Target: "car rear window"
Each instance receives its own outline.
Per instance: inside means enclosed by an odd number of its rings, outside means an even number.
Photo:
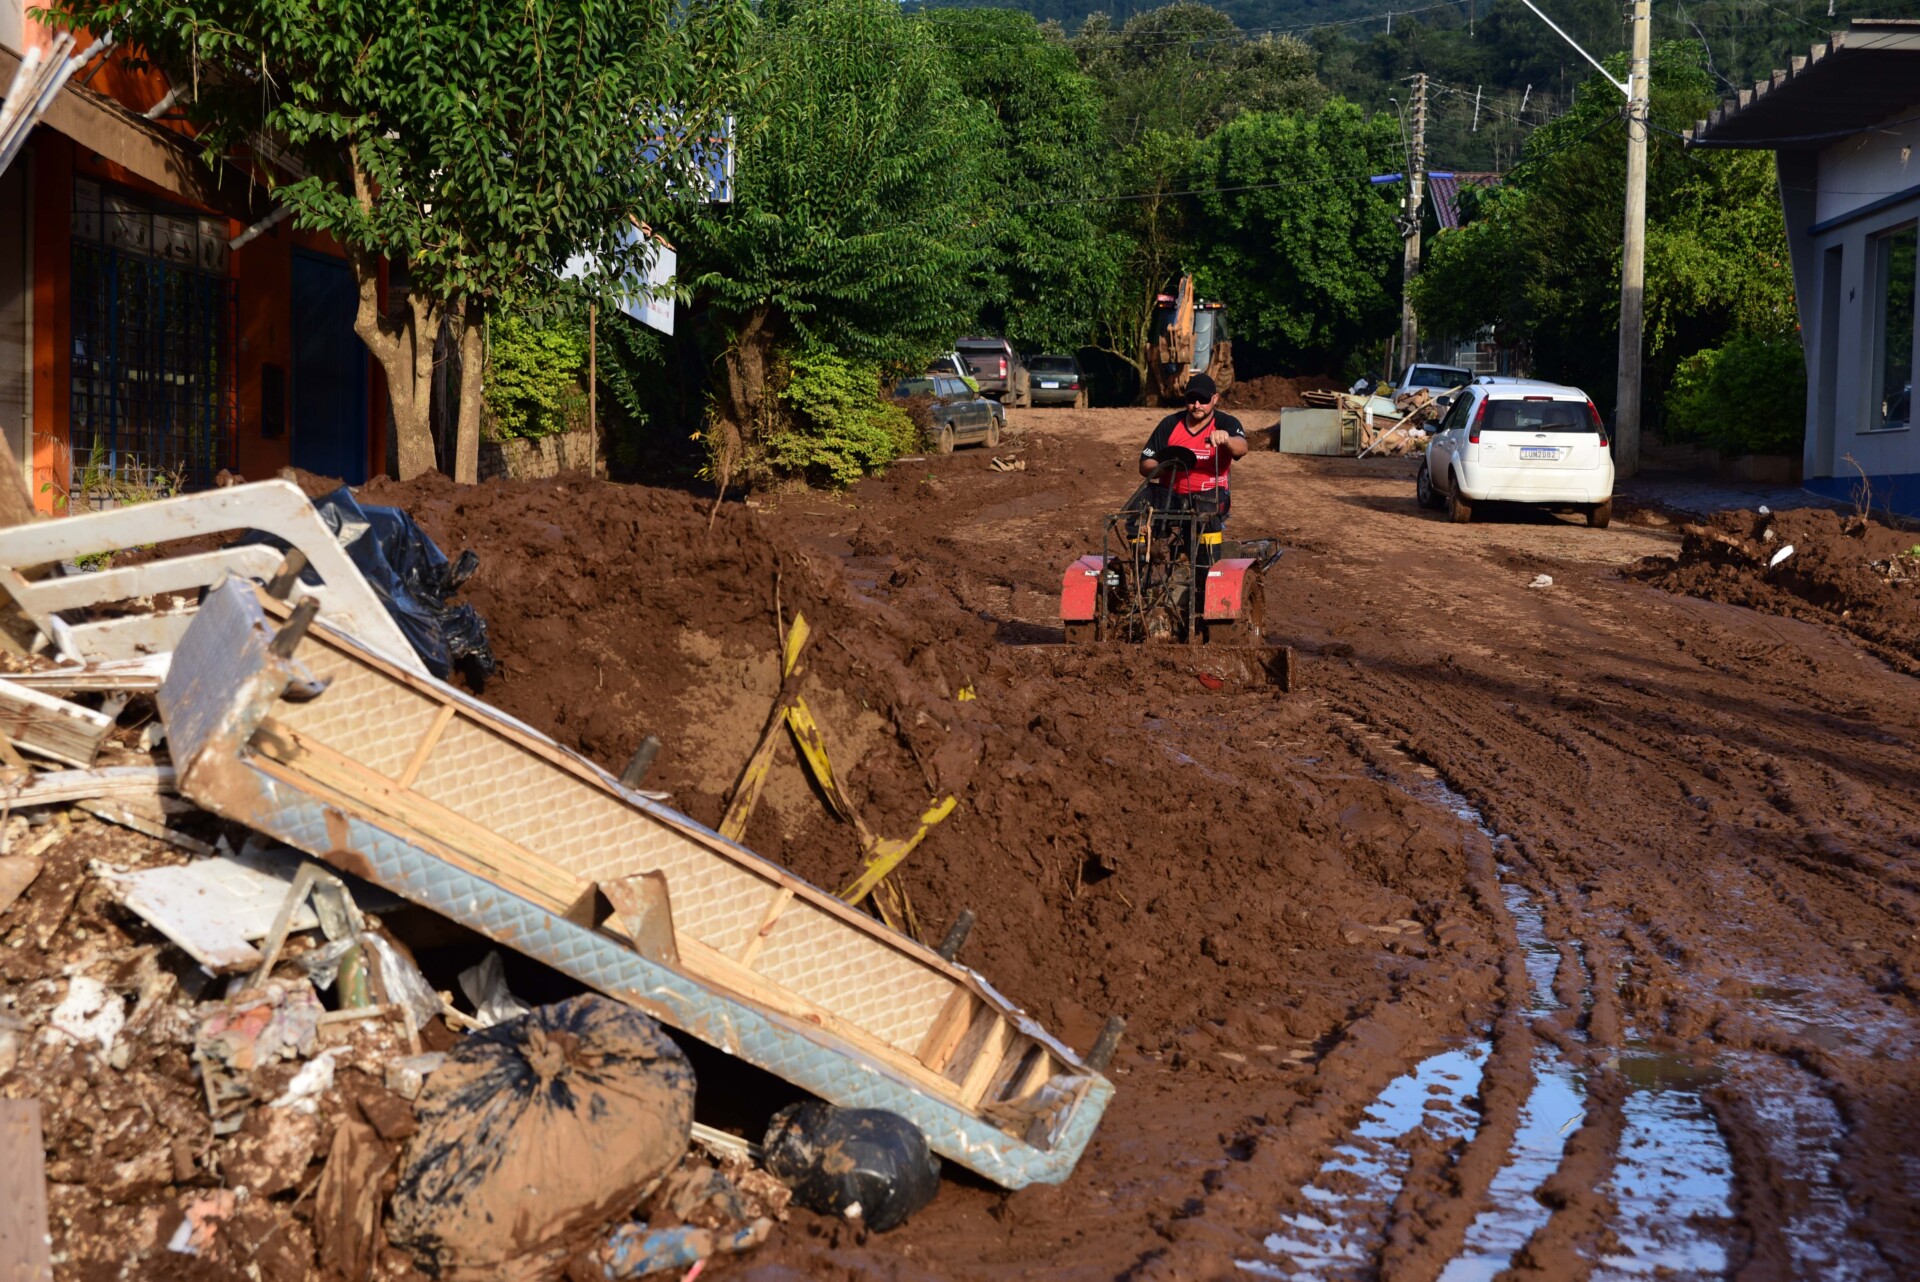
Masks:
[[[1594,427],[1585,401],[1538,399],[1494,400],[1489,404],[1482,428],[1489,431],[1541,431],[1592,432]]]
[[[1071,373],[1075,371],[1075,366],[1072,358],[1042,356],[1033,358],[1030,364],[1030,369],[1035,372],[1048,372]]]
[[[936,380],[931,378],[913,378],[900,381],[893,394],[898,397],[909,397],[919,395],[931,395],[935,393]]]
[[[1439,388],[1449,388],[1472,383],[1472,376],[1467,370],[1445,367],[1414,366],[1408,379],[1408,386]]]

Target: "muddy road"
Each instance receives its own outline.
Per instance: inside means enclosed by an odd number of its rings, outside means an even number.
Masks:
[[[647,784],[713,825],[779,691],[778,638],[798,613],[814,630],[805,692],[843,787],[878,833],[906,834],[934,796],[959,802],[894,875],[922,939],[938,941],[961,909],[978,915],[961,959],[1081,1050],[1113,1012],[1127,1017],[1112,1106],[1069,1183],[1008,1194],[958,1172],[907,1226],[880,1237],[800,1210],[750,1257],[713,1262],[713,1278],[1194,1279],[1284,1277],[1401,1282],[1677,1278],[1890,1280],[1920,1277],[1919,763],[1920,563],[1907,536],[1822,511],[1689,524],[1623,503],[1609,531],[1535,513],[1451,526],[1414,506],[1411,463],[1251,456],[1235,468],[1233,534],[1288,546],[1267,583],[1268,634],[1295,647],[1291,694],[1235,650],[1064,645],[1055,614],[1061,574],[1130,492],[1150,411],[1015,411],[1001,472],[980,449],[905,463],[845,494],[792,491],[719,506],[677,489],[589,481],[372,483],[364,497],[407,507],[444,548],[480,554],[464,596],[487,617],[501,668],[485,698],[615,771],[649,732],[666,742]],[[300,1282],[323,1276],[313,1189],[337,1123],[380,1080],[348,1066],[281,1176],[261,1183],[250,1138],[213,1135],[200,1082],[171,1020],[133,1015],[119,1062],[62,1038],[16,1038],[19,1016],[42,1020],[81,973],[145,997],[167,947],[89,872],[95,859],[137,866],[183,858],[141,835],[84,823],[46,849],[47,865],[0,930],[0,1097],[41,1099],[59,1282],[158,1277]],[[820,885],[843,886],[862,865],[853,827],[831,818],[783,745],[745,840]],[[700,1120],[756,1137],[793,1088],[694,1044]],[[182,1212],[216,1180],[256,1188],[217,1260],[169,1252]],[[472,946],[422,933],[411,945],[434,986],[452,991]],[[578,991],[517,954],[505,961],[513,991],[534,1002]],[[425,1277],[383,1242],[375,1276],[401,1282]]]
[[[1211,691],[1205,652],[1088,653],[1060,646],[1053,608],[1061,571],[1128,491],[1150,411],[1030,411],[1011,415],[1024,472],[992,472],[980,450],[908,464],[846,496],[765,499],[761,517],[837,567],[860,600],[933,618],[945,609],[993,631],[991,657],[954,645],[981,702],[1015,740],[1013,759],[976,779],[968,804],[984,815],[1048,770],[1080,770],[1013,831],[976,821],[941,835],[907,881],[931,915],[974,906],[988,944],[969,959],[1079,1042],[1109,1009],[1131,1017],[1113,1110],[1070,1185],[1007,1196],[959,1181],[905,1230],[861,1243],[833,1225],[796,1226],[776,1253],[813,1275],[1440,1278],[1896,1278],[1920,1275],[1920,1072],[1914,1061],[1920,918],[1920,688],[1840,629],[1662,592],[1623,572],[1679,549],[1672,519],[1630,509],[1606,532],[1545,514],[1508,514],[1456,528],[1414,506],[1411,463],[1251,456],[1235,468],[1234,534],[1279,536],[1290,549],[1268,581],[1268,632],[1296,647],[1299,688],[1284,696],[1231,672]],[[1038,899],[1007,890],[1006,874],[1042,883]],[[997,869],[988,856],[1002,842],[1027,849]]]

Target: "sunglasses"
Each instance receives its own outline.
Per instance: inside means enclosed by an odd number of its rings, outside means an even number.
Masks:
[[[1190,398],[1187,403],[1189,406],[1210,404],[1214,398],[1212,397],[1204,397],[1202,398]]]

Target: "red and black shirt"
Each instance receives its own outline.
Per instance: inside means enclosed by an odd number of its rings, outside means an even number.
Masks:
[[[1155,460],[1169,447],[1181,447],[1192,451],[1197,463],[1191,470],[1176,472],[1172,483],[1174,493],[1193,494],[1228,487],[1232,456],[1227,449],[1216,449],[1210,438],[1214,429],[1224,430],[1233,438],[1245,439],[1244,427],[1236,417],[1217,411],[1207,423],[1196,432],[1188,426],[1186,412],[1170,414],[1158,424],[1141,453],[1143,460]],[[1165,479],[1155,481],[1165,485]]]

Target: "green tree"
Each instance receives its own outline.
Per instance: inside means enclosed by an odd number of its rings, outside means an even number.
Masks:
[[[347,246],[360,289],[356,330],[387,373],[403,479],[435,465],[429,418],[434,343],[448,319],[462,321],[463,380],[455,476],[473,480],[477,467],[482,315],[493,308],[552,292],[564,263],[581,254],[596,266],[587,287],[609,294],[644,270],[645,250],[628,236],[632,219],[653,219],[697,185],[698,153],[732,94],[735,58],[753,20],[744,0],[383,0],[317,6],[302,0],[70,0],[66,21],[116,35],[195,93],[187,105],[209,157],[237,147],[290,147],[298,175],[275,190],[303,226],[326,231]],[[407,307],[382,311],[377,293],[380,260],[405,264]]]
[[[1412,293],[1426,331],[1467,335],[1490,323],[1526,340],[1536,372],[1583,387],[1606,407],[1614,394],[1625,151],[1617,91],[1596,76],[1581,87],[1571,111],[1530,135],[1523,162],[1508,174],[1504,190],[1478,201],[1472,223],[1437,236]],[[1670,41],[1654,49],[1648,187],[1648,403],[1659,405],[1678,359],[1737,332],[1774,334],[1793,323],[1791,284],[1770,156],[1723,152],[1687,153],[1677,132],[1706,114],[1715,97],[1698,45]]]
[[[1127,242],[1103,224],[1099,196],[1105,192],[1101,86],[1082,71],[1064,40],[1046,35],[1030,16],[1008,9],[934,9],[926,16],[963,90],[991,111],[986,143],[986,172],[977,215],[990,237],[991,255],[982,259],[973,290],[983,305],[983,329],[1007,335],[1021,349],[1072,351],[1092,340],[1091,302],[1107,293],[1122,266]]]
[[[1190,172],[1201,215],[1192,253],[1205,293],[1229,303],[1236,336],[1265,348],[1286,364],[1301,368],[1335,369],[1352,349],[1386,329],[1396,309],[1394,265],[1400,248],[1393,191],[1368,184],[1367,176],[1393,164],[1401,149],[1397,124],[1388,116],[1365,117],[1355,105],[1337,99],[1316,113],[1251,113],[1240,116],[1207,138]]]
[[[692,212],[674,221],[682,279],[725,332],[710,448],[722,483],[764,455],[769,362],[777,346],[832,352],[863,362],[917,361],[949,340],[976,315],[965,285],[989,250],[989,237],[979,222],[989,112],[963,95],[927,22],[902,14],[893,0],[784,0],[766,5],[747,55],[757,74],[740,109],[738,186],[731,205]]]

